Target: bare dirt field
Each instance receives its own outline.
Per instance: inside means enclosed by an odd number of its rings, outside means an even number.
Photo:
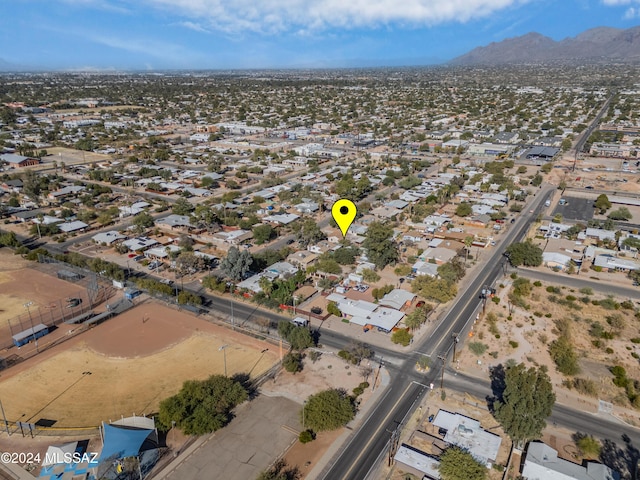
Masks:
[[[177,392],[185,380],[204,379],[213,374],[225,374],[225,360],[228,375],[248,372],[253,378],[270,368],[279,358],[273,346],[224,329],[192,315],[156,303],[146,302],[70,340],[3,372],[0,378],[0,394],[8,419],[35,422],[41,419],[53,420],[55,427],[97,426],[101,421],[115,420],[123,415],[156,413],[161,400]]]
[[[634,379],[640,377],[639,351],[637,342],[638,332],[637,302],[628,302],[625,309],[620,304],[624,299],[614,299],[595,293],[589,289],[575,290],[561,285],[561,278],[556,285],[545,284],[533,286],[532,293],[527,298],[528,310],[514,306],[510,316],[508,294],[513,280],[509,278],[503,282],[504,288],[498,288],[499,303],[488,302],[486,313],[458,357],[460,371],[487,378],[490,366],[505,363],[508,359],[547,367],[558,401],[579,406],[590,411],[597,411],[597,398],[617,404],[616,414],[633,424],[640,424],[640,415],[632,407],[623,389],[614,385],[610,368],[616,365],[624,367],[628,377]],[[549,351],[551,343],[560,335],[559,330],[567,330],[577,358],[579,372],[573,376],[564,375],[558,371]],[[576,378],[588,383],[589,393],[566,387],[566,383]],[[474,355],[469,348],[470,343],[484,344],[484,353]]]
[[[30,267],[30,263],[7,249],[1,249],[0,254],[0,339],[10,338],[9,320],[12,320],[12,329],[14,334],[30,327],[30,321],[25,304],[31,302],[29,309],[34,323],[41,323],[40,314],[44,315],[43,320],[48,320],[49,308],[57,309],[64,308],[60,301],[64,303],[67,297],[71,297],[86,290],[80,285],[68,282],[46,274]],[[22,323],[16,318],[21,317]]]

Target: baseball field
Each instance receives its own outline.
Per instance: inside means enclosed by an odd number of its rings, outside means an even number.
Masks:
[[[69,340],[0,373],[0,394],[8,420],[35,423],[47,423],[56,427],[85,427],[98,425],[102,421],[116,420],[123,416],[150,414],[157,411],[160,400],[178,392],[185,379],[204,379],[213,374],[225,374],[248,373],[252,378],[269,369],[280,358],[276,349],[271,345],[212,324],[187,312],[177,310],[151,301],[147,301]]]

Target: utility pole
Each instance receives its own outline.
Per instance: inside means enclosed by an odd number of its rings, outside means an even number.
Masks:
[[[452,334],[453,342],[453,360],[454,364],[456,360],[456,350],[457,344],[459,341],[459,333],[454,333]]]
[[[444,374],[446,363],[446,357],[441,355],[440,354],[437,358],[441,360],[442,362],[441,375],[441,379],[440,386],[441,390],[443,390]]]
[[[12,436],[11,435],[9,428],[8,421],[7,421],[5,413],[1,400],[0,401],[0,408],[5,426],[6,431],[8,436]]]

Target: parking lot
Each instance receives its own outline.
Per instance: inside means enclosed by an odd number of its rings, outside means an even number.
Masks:
[[[561,214],[563,219],[579,221],[586,223],[594,217],[593,199],[588,199],[575,197],[563,196],[562,199],[566,200],[566,204],[564,205],[557,204],[552,215]]]

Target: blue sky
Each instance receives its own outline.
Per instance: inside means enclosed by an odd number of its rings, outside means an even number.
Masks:
[[[139,69],[320,68],[331,67],[420,65],[444,62],[477,46],[535,31],[558,40],[597,26],[627,28],[640,24],[640,0],[3,0],[0,4],[0,59],[15,65],[51,69]]]

